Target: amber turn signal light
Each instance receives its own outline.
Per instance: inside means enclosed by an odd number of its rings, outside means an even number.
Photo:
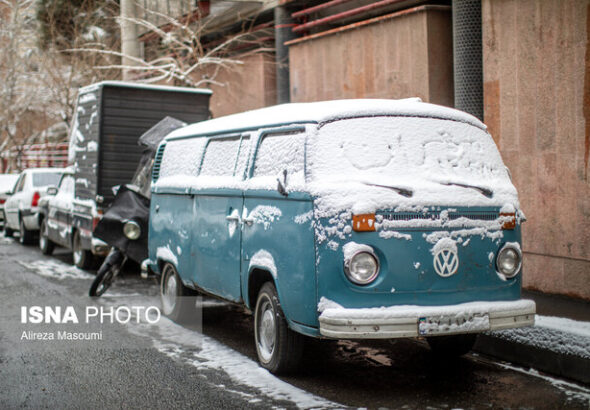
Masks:
[[[353,215],[352,218],[353,230],[358,232],[375,231],[375,214],[361,214],[359,215]]]
[[[503,220],[502,229],[507,230],[511,230],[515,229],[516,225],[516,220],[515,213],[500,213],[500,217],[504,219]]]

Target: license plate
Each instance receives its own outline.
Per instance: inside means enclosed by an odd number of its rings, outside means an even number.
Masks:
[[[490,329],[489,318],[488,314],[465,314],[463,315],[441,316],[420,317],[418,325],[418,331],[420,335],[439,335],[465,333],[473,333],[482,332]]]

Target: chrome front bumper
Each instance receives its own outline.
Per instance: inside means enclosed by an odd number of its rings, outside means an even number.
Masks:
[[[326,337],[340,339],[362,338],[367,339],[412,337],[472,333],[528,326],[534,325],[534,320],[536,308],[535,302],[530,300],[516,300],[518,301],[473,302],[455,305],[441,306],[412,306],[408,305],[374,308],[351,309],[338,307],[331,307],[324,310],[319,317],[320,329],[320,334]]]

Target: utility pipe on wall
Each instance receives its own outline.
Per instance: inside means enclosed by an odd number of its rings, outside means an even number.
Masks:
[[[292,30],[294,24],[290,15],[285,6],[278,6],[274,9],[275,31],[275,42],[276,74],[277,104],[286,103],[290,102],[289,60],[289,49],[284,43],[295,38],[295,35]]]
[[[483,99],[483,66],[481,0],[452,0],[452,7],[453,44],[454,64],[454,90],[455,108],[468,112],[481,120],[484,120]]]

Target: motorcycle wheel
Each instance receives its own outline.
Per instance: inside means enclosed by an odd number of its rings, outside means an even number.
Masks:
[[[103,264],[99,269],[95,278],[90,288],[89,292],[89,296],[94,297],[99,297],[106,292],[113,282],[115,278],[121,270],[122,264],[109,264],[106,260]]]

